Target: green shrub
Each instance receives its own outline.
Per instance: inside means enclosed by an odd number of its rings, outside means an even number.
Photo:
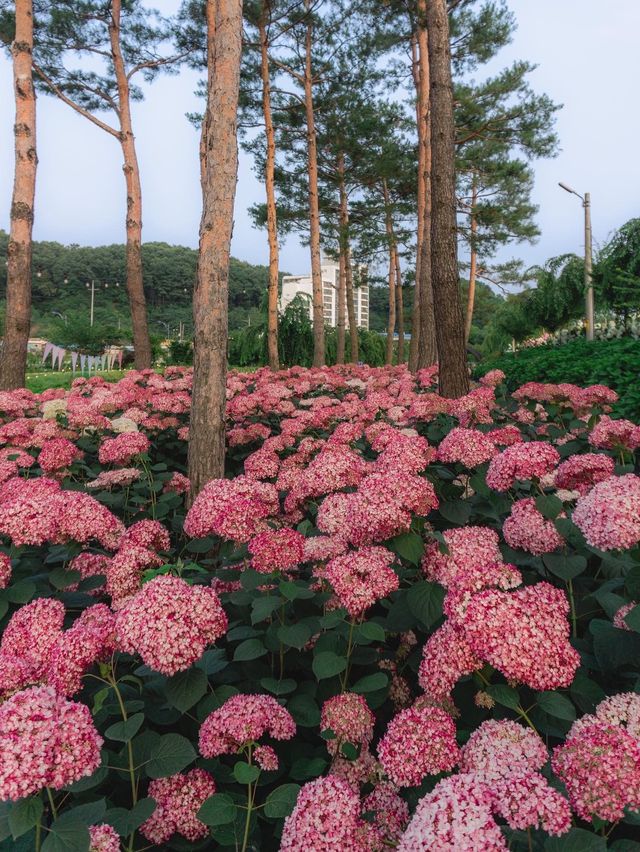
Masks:
[[[616,391],[621,398],[614,408],[615,415],[637,419],[640,415],[640,341],[628,338],[590,342],[579,340],[559,346],[542,346],[505,354],[497,358],[483,361],[475,371],[475,376],[480,377],[490,370],[498,368],[505,372],[507,385],[510,391],[529,381],[557,383],[567,382],[580,385],[603,384]]]

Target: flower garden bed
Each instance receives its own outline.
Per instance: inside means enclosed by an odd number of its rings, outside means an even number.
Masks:
[[[451,401],[437,395],[433,369],[411,376],[404,368],[347,367],[229,375],[227,479],[210,482],[187,510],[186,456],[191,374],[182,368],[128,374],[114,385],[95,377],[37,395],[25,390],[0,395],[0,849],[72,852],[157,849],[322,850],[546,850],[640,850],[640,649],[640,483],[635,463],[640,427],[607,415],[617,396],[607,388],[529,383],[509,395],[495,371],[465,398]]]

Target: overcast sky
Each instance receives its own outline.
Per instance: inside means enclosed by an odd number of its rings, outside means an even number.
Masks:
[[[500,66],[520,57],[539,64],[531,84],[565,106],[557,116],[562,151],[556,159],[536,163],[535,201],[539,206],[538,223],[543,235],[535,246],[514,246],[506,253],[532,264],[568,251],[583,250],[582,213],[579,200],[557,188],[559,179],[592,196],[595,245],[603,243],[615,228],[639,213],[639,170],[636,151],[640,130],[639,100],[640,58],[637,41],[640,30],[640,0],[508,0],[519,24],[513,43],[500,54]],[[118,142],[53,98],[41,96],[38,102],[38,174],[34,238],[93,245],[123,241],[124,224],[124,181]],[[179,76],[163,76],[146,90],[146,101],[134,105],[134,122],[143,182],[144,240],[197,246],[200,207],[197,134],[184,116],[200,106],[193,93],[198,76],[184,68]],[[253,202],[263,200],[263,190],[253,174],[251,160],[241,153],[232,254],[251,263],[267,262],[267,234],[253,229],[246,209]],[[13,170],[13,104],[10,62],[3,55],[0,59],[0,227],[8,229]],[[281,250],[281,268],[291,272],[304,272],[309,265],[308,250],[291,238]],[[168,15],[178,8],[177,0],[155,0],[154,5]]]

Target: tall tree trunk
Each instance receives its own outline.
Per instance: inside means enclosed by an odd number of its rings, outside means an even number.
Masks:
[[[383,190],[385,213],[385,226],[388,244],[389,262],[389,272],[388,276],[389,290],[389,298],[388,321],[386,343],[386,354],[385,363],[390,366],[393,362],[394,336],[396,317],[396,278],[395,255],[396,250],[392,219],[391,215],[389,194],[386,179],[383,179],[382,186]]]
[[[36,142],[36,101],[32,78],[33,12],[32,0],[17,0],[15,7],[15,36],[12,46],[15,105],[14,143],[15,157],[14,183],[10,216],[10,233],[7,252],[7,293],[4,335],[0,357],[0,389],[7,390],[23,387],[25,383],[27,353],[31,314],[32,250],[32,234],[37,163]]]
[[[467,303],[465,322],[465,344],[468,344],[472,325],[475,297],[477,270],[477,250],[475,239],[477,233],[478,225],[476,215],[476,207],[478,194],[475,176],[472,182],[472,195],[470,215],[470,222],[471,240],[469,284],[468,288]]]
[[[313,25],[310,9],[312,0],[304,0],[308,16],[305,40],[305,62],[304,83],[308,164],[308,187],[312,284],[314,353],[313,366],[323,366],[325,362],[324,309],[323,283],[321,270],[319,196],[318,189],[317,136],[316,132],[313,100],[312,51]]]
[[[418,18],[418,103],[419,107],[418,122],[422,171],[419,176],[419,195],[421,173],[424,198],[422,212],[422,238],[419,243],[419,262],[417,266],[417,286],[420,304],[417,320],[416,344],[417,350],[414,354],[414,369],[421,369],[435,364],[437,360],[437,353],[431,272],[431,212],[432,208],[431,187],[431,120],[429,103],[430,97],[430,71],[426,22],[426,0],[418,0]]]
[[[265,179],[267,203],[267,224],[269,248],[268,320],[267,342],[269,367],[274,371],[279,369],[278,342],[278,300],[279,278],[279,251],[277,231],[277,216],[275,190],[275,170],[276,150],[274,126],[272,118],[267,26],[271,12],[271,0],[263,0],[262,13],[259,23],[259,31],[261,51],[262,101],[265,125],[266,147]]]
[[[355,309],[354,284],[353,281],[353,268],[349,238],[347,234],[345,250],[346,274],[346,290],[347,312],[349,328],[350,350],[350,363],[356,363],[359,361],[359,343],[357,319]],[[348,221],[348,209],[347,211],[347,223]],[[360,279],[360,271],[359,270],[358,275]],[[363,283],[359,279],[359,284]]]
[[[194,370],[188,458],[192,500],[208,480],[224,476],[226,383],[228,326],[228,277],[238,163],[237,119],[242,41],[242,0],[207,0],[207,44],[208,72],[206,113],[202,128],[204,158],[202,190],[203,206],[200,230],[198,268],[193,307],[194,327]]]
[[[400,257],[396,242],[394,241],[395,280],[396,298],[396,310],[398,333],[398,364],[404,363],[404,314],[403,293],[402,278],[400,264]]]
[[[148,329],[146,305],[143,281],[142,254],[142,197],[139,168],[132,125],[130,105],[130,89],[123,56],[120,36],[121,0],[112,0],[109,27],[110,42],[119,102],[120,139],[124,161],[123,168],[125,177],[127,194],[126,217],[126,264],[127,286],[131,312],[135,365],[137,369],[149,369],[153,363]]]
[[[339,256],[339,275],[337,295],[337,324],[336,347],[336,364],[344,364],[345,360],[346,291],[346,256],[343,245],[340,245]]]
[[[421,294],[420,290],[421,274],[422,244],[425,232],[424,221],[424,214],[426,198],[425,173],[425,151],[424,138],[425,122],[428,111],[429,94],[421,83],[420,52],[418,38],[421,33],[426,43],[426,31],[419,21],[417,32],[413,34],[411,42],[412,56],[412,74],[416,91],[416,122],[418,141],[418,165],[416,203],[417,207],[416,254],[415,282],[413,304],[411,337],[409,359],[409,369],[415,371],[418,366],[419,338],[420,334]]]
[[[464,336],[464,321],[461,306],[457,257],[457,239],[453,92],[448,17],[446,0],[431,0],[427,4],[428,47],[431,80],[430,91],[430,104],[432,135],[432,164],[431,181],[432,203],[431,230],[431,261],[435,324],[439,362],[439,382],[441,395],[452,398],[468,393],[469,383]]]

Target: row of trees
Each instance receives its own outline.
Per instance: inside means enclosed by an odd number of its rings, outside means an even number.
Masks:
[[[140,85],[185,62],[206,72],[204,114],[193,118],[201,127],[200,155],[203,202],[197,282],[193,293],[195,340],[194,436],[191,462],[195,470],[206,445],[209,469],[195,476],[196,483],[219,467],[222,450],[212,433],[219,428],[226,351],[229,255],[239,132],[265,182],[265,203],[252,211],[257,222],[266,224],[269,243],[269,364],[277,368],[278,239],[283,233],[298,231],[309,244],[313,286],[314,365],[326,362],[320,253],[322,247],[340,261],[337,360],[344,360],[346,329],[350,334],[350,359],[359,359],[353,302],[353,264],[388,265],[389,309],[387,360],[391,361],[393,330],[400,330],[399,358],[405,358],[403,283],[415,281],[409,361],[412,370],[439,361],[442,393],[453,396],[468,390],[465,348],[473,315],[476,280],[492,274],[489,263],[498,245],[534,237],[530,158],[554,153],[556,140],[552,127],[555,104],[532,91],[527,81],[531,66],[522,61],[478,82],[470,78],[510,40],[515,21],[501,0],[358,0],[245,0],[186,0],[172,22],[145,8],[141,0],[0,0],[0,31],[14,58],[16,105],[16,174],[9,245],[6,326],[0,381],[6,387],[22,384],[29,322],[30,249],[37,158],[35,143],[35,88],[56,97],[120,143],[126,191],[126,275],[137,367],[151,366],[142,263],[142,202],[131,105],[144,94]],[[460,298],[457,239],[469,246],[469,278],[466,325]]]

